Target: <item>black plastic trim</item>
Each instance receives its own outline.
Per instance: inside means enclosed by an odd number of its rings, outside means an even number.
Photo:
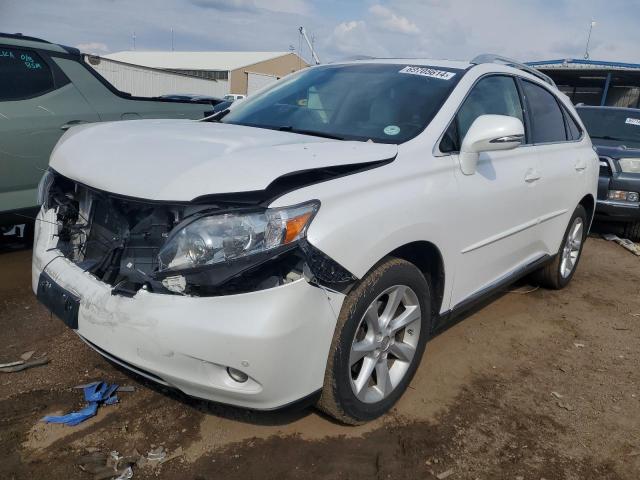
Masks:
[[[554,260],[555,256],[547,254],[523,266],[518,268],[510,274],[500,279],[468,297],[460,302],[451,309],[438,315],[434,324],[435,327],[433,333],[438,334],[442,332],[476,312],[490,303],[498,296],[509,286],[518,280],[535,271]]]
[[[359,173],[386,165],[394,161],[396,156],[386,159],[363,163],[321,167],[291,172],[276,178],[263,190],[207,195],[195,198],[192,203],[201,204],[223,204],[228,203],[267,206],[281,196],[301,188]]]

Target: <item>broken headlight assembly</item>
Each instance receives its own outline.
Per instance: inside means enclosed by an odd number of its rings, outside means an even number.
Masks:
[[[176,227],[170,234],[158,254],[159,273],[163,274],[176,273],[224,264],[271,252],[295,243],[305,237],[307,229],[320,206],[318,200],[299,205],[282,208],[271,208],[259,211],[217,213],[199,215]]]

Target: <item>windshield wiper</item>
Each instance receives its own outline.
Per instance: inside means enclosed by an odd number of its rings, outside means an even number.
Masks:
[[[277,130],[282,131],[307,135],[320,137],[338,140],[344,140],[344,137],[342,137],[332,134],[316,131],[313,130],[297,129],[292,126],[282,126],[277,128]]]

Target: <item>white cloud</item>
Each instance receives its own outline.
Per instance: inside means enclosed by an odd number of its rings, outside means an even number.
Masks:
[[[106,53],[110,51],[106,44],[98,42],[90,42],[86,43],[77,44],[76,46],[81,52],[86,53],[95,54],[102,53]]]
[[[374,4],[369,8],[369,12],[378,19],[381,27],[391,32],[407,34],[416,34],[420,33],[420,30],[416,24],[412,22],[406,17],[398,15],[388,8],[378,4]]]
[[[328,49],[340,55],[356,56],[359,55],[382,56],[388,55],[388,51],[379,44],[372,36],[365,21],[361,20],[352,20],[354,21],[342,22],[335,27],[326,44]]]

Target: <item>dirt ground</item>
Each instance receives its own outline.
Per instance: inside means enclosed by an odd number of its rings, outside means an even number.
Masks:
[[[573,283],[563,291],[534,290],[525,283],[431,341],[412,385],[391,414],[364,427],[342,427],[309,407],[270,413],[249,412],[196,400],[147,382],[109,364],[38,304],[30,289],[30,249],[0,252],[0,363],[12,361],[28,350],[49,354],[50,364],[17,373],[0,373],[0,479],[92,479],[75,464],[79,456],[90,452],[144,453],[161,444],[172,458],[159,466],[134,468],[134,479],[374,479],[500,479],[525,480],[640,479],[640,260],[613,243],[590,237]],[[121,393],[119,405],[101,407],[97,416],[75,427],[47,425],[39,421],[45,414],[68,411],[82,406],[81,392],[71,387],[99,379],[137,387],[134,393]]]

